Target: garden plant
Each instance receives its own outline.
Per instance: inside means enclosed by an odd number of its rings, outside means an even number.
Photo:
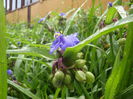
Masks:
[[[88,9],[83,9],[83,7],[86,3],[87,0],[77,9],[72,9],[64,13],[53,12],[49,12],[47,15],[40,19],[36,19],[29,25],[23,22],[16,24],[11,24],[6,21],[5,14],[5,10],[3,6],[3,0],[0,0],[0,99],[133,99],[133,34],[133,1],[131,0],[124,1],[120,0],[116,0],[113,2],[108,2],[107,6],[103,8],[102,3],[96,5],[95,0],[92,0],[92,6]]]

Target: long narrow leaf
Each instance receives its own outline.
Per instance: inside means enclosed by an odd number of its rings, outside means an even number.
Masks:
[[[49,55],[49,50],[45,48],[41,48],[31,47],[25,47],[21,49],[19,49],[7,50],[7,53],[10,54],[23,54],[28,55],[41,57],[52,60],[54,59],[54,56],[50,54]]]
[[[127,17],[123,19],[122,19],[115,23],[111,23],[113,24],[107,26],[104,28],[100,30],[99,30],[95,33],[90,36],[89,37],[78,44],[76,46],[67,48],[64,54],[65,62],[69,63],[68,64],[68,65],[72,65],[72,63],[75,59],[75,57],[77,53],[78,52],[85,46],[95,40],[102,36],[107,34],[110,33],[110,32],[122,27],[127,24],[133,22],[133,15],[131,15]]]
[[[75,12],[72,17],[68,20],[68,22],[64,31],[64,34],[67,34],[68,31],[71,26],[72,23],[75,17],[80,10],[85,4],[87,1],[87,0],[75,11]]]
[[[33,99],[40,99],[28,90],[24,88],[10,80],[8,80],[8,84],[14,87],[18,90],[23,93],[29,97]]]
[[[133,64],[133,54],[131,54],[133,49],[133,30],[132,25],[133,27],[133,22],[129,24],[128,33],[127,39],[124,52],[124,57],[120,64],[116,67],[119,67],[117,68],[118,69],[114,68],[110,77],[107,82],[106,86],[105,95],[105,99],[115,99],[115,95],[116,95],[127,86],[128,82],[130,78],[129,77],[131,76],[129,76],[132,64]]]
[[[7,76],[6,72],[7,66],[6,54],[6,50],[7,44],[5,43],[7,43],[5,38],[6,34],[5,36],[6,31],[5,18],[5,10],[3,4],[4,6],[3,0],[0,0],[0,99],[6,99],[7,97]]]

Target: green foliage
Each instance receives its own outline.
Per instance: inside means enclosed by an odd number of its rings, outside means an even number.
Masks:
[[[5,21],[6,23],[5,18],[5,13],[3,5],[3,0],[0,0],[0,99],[6,99],[7,97],[7,73],[6,75],[7,66],[6,51],[7,46],[6,37],[5,39],[6,35],[5,37],[6,29]]]
[[[115,23],[113,23],[110,25],[109,25],[106,27],[102,29],[97,31],[97,32],[90,36],[86,39],[81,42],[77,45],[71,48],[67,48],[64,54],[65,62],[69,64],[67,65],[72,65],[72,61],[74,61],[77,53],[85,46],[89,43],[97,39],[102,36],[111,32],[112,31],[122,27],[127,24],[131,22],[133,22],[133,15],[131,15],[127,17],[123,19],[122,19]]]
[[[6,39],[8,40],[9,45],[8,50],[3,53],[3,48],[1,53],[4,55],[7,51],[8,67],[13,71],[13,75],[8,75],[8,94],[8,98],[29,99],[31,98],[36,99],[74,99],[97,99],[101,98],[110,99],[116,98],[121,99],[124,97],[124,99],[132,98],[132,84],[133,82],[131,65],[132,55],[132,34],[132,29],[133,15],[128,15],[129,12],[128,9],[124,10],[125,5],[120,5],[123,4],[120,0],[116,0],[111,8],[107,8],[103,14],[98,12],[102,12],[100,8],[101,6],[100,4],[96,5],[95,2],[97,0],[92,0],[92,5],[90,9],[84,10],[81,8],[85,5],[86,1],[77,9],[71,9],[70,11],[66,12],[66,16],[59,16],[59,13],[55,12],[49,12],[44,21],[40,23],[36,22],[32,24],[30,28],[27,27],[27,23],[13,24],[8,24],[7,27]],[[67,73],[63,70],[64,75],[62,79],[58,78],[62,83],[66,82],[65,85],[60,88],[56,88],[58,84],[57,81],[54,88],[52,81],[54,77],[54,72],[51,76],[53,70],[52,66],[54,61],[58,59],[57,53],[49,54],[51,44],[54,40],[54,32],[60,32],[66,35],[71,34],[76,32],[79,34],[78,37],[80,39],[80,43],[73,47],[70,47],[66,49],[63,55],[63,62],[68,68]],[[81,75],[77,75],[78,79],[75,79],[75,71],[81,71],[85,72],[89,71],[86,78],[94,83],[90,83],[78,82],[79,78],[81,79]],[[74,68],[75,60],[82,58],[77,64],[77,67]],[[122,39],[127,43],[119,44],[119,39]],[[81,53],[77,56],[78,51]],[[114,22],[114,18],[118,19]],[[5,79],[2,75],[1,79]],[[55,72],[56,74],[57,69],[56,67]],[[66,74],[68,74],[68,78],[67,79]],[[80,61],[83,59],[85,61]],[[1,58],[3,59],[3,55]],[[5,46],[6,44],[2,45]],[[93,73],[94,75],[90,74]],[[6,73],[6,71],[3,72]]]
[[[24,54],[28,55],[41,57],[44,58],[51,60],[55,59],[54,58],[54,56],[49,54],[49,50],[47,48],[43,48],[29,47],[24,47],[21,49],[7,50],[7,54]]]
[[[108,24],[112,23],[114,16],[115,18],[116,11],[115,7],[110,7],[106,16],[105,23]]]
[[[131,23],[129,23],[128,28],[128,33],[127,40],[125,46],[123,58],[121,61],[117,59],[116,60],[116,64],[115,62],[114,67],[111,75],[107,82],[106,86],[105,95],[105,99],[115,99],[115,95],[117,94],[124,88],[128,85],[129,81],[131,78],[130,79],[129,75],[131,71],[131,69],[130,69],[133,63],[133,54],[132,56],[131,52],[133,49],[133,36],[132,32],[133,30],[132,28],[133,22]]]
[[[30,97],[30,98],[35,99],[40,99],[38,97],[33,94],[28,90],[20,86],[12,81],[8,80],[8,84],[9,84],[14,87],[18,90]]]

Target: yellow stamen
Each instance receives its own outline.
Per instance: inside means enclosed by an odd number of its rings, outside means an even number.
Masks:
[[[60,36],[62,34],[58,33],[54,33],[54,37],[56,38]]]

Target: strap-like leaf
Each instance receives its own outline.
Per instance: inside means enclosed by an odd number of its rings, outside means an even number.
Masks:
[[[9,54],[23,54],[28,55],[41,57],[52,60],[54,59],[54,56],[50,54],[49,55],[49,50],[45,48],[41,48],[31,47],[25,47],[21,49],[7,50],[8,55]]]
[[[23,93],[29,97],[33,99],[40,99],[28,90],[24,88],[10,80],[8,80],[8,84],[14,87],[18,90]]]
[[[64,53],[65,63],[67,63],[67,65],[72,65],[74,60],[75,60],[75,57],[78,52],[85,46],[95,40],[102,36],[107,34],[110,33],[110,32],[122,27],[127,24],[133,22],[133,15],[131,15],[127,17],[116,22],[117,23],[111,23],[113,24],[109,25],[102,29],[97,31],[97,32],[93,34],[86,39],[81,42],[78,44],[76,46],[67,48],[65,52]]]
[[[133,63],[133,54],[131,54],[133,50],[133,30],[132,25],[133,27],[133,22],[131,23],[129,23],[128,32],[128,34],[125,47],[124,53],[124,57],[122,61],[118,64],[117,65],[117,69],[115,65],[112,72],[112,73],[108,80],[106,84],[105,95],[105,99],[115,99],[115,95],[116,95],[122,90],[126,87],[130,79],[130,76],[129,76],[131,69],[131,67]]]
[[[7,46],[5,37],[6,35],[5,36],[6,32],[5,17],[5,11],[4,13],[5,10],[3,6],[4,5],[3,0],[0,0],[0,99],[6,99],[7,97],[7,76],[6,71],[7,67],[6,52],[6,48]]]

